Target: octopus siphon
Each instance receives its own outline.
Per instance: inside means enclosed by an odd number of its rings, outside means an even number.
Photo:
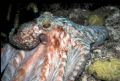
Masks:
[[[82,74],[84,70],[86,65],[91,58],[92,51],[90,50],[93,50],[98,46],[104,43],[104,42],[108,37],[108,31],[105,29],[101,27],[95,26],[85,26],[77,24],[66,18],[62,17],[55,16],[51,13],[49,12],[45,12],[42,14],[37,18],[32,21],[22,24],[17,28],[13,28],[9,35],[9,43],[5,45],[1,53],[1,72],[3,72],[3,75],[1,79],[3,81],[74,81],[76,77],[77,76]]]

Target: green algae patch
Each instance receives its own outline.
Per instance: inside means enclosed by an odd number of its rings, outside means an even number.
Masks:
[[[96,78],[107,81],[116,81],[120,80],[120,60],[115,58],[112,58],[108,60],[98,60],[94,61],[94,63],[89,66],[87,70],[88,73],[94,75]]]

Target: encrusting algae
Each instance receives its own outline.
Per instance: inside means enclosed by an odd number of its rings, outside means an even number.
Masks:
[[[115,58],[112,58],[108,60],[96,60],[94,63],[89,66],[87,70],[89,74],[91,74],[95,76],[96,78],[107,81],[119,81],[120,79],[120,60]]]

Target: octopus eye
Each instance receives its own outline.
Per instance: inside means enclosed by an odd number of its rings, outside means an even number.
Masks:
[[[45,23],[47,24],[43,24],[44,29],[45,28],[49,28],[51,24],[49,23]]]
[[[46,34],[41,34],[39,35],[40,43],[45,44],[48,42],[48,39]]]
[[[50,21],[50,19],[49,18],[45,18],[42,22],[44,28],[49,28],[51,26]]]

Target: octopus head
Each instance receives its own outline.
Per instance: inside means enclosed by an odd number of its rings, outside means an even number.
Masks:
[[[17,29],[12,30],[12,31],[9,36],[9,40],[10,44],[20,49],[29,50],[33,49],[34,48],[40,43],[39,36],[41,32],[39,28],[36,24],[35,22],[28,22],[30,23],[25,23],[23,24]]]
[[[59,37],[58,35],[60,31],[61,32],[63,31],[62,28],[63,27],[59,27],[51,24],[52,20],[52,16],[53,17],[51,13],[47,12],[46,12],[44,13],[38,18],[33,21],[26,23],[23,24],[16,29],[14,28],[10,34],[9,35],[9,40],[10,44],[20,49],[26,50],[30,50],[36,47],[40,44],[48,44],[48,40],[50,45],[50,40],[51,42],[54,38],[54,43],[56,39],[57,41]]]

